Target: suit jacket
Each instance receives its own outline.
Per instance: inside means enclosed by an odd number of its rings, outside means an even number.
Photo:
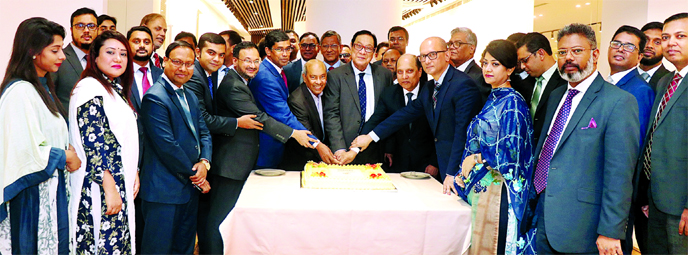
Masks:
[[[237,129],[237,119],[223,116],[218,116],[216,111],[215,102],[211,96],[210,87],[208,83],[208,77],[200,62],[195,61],[194,73],[189,81],[184,86],[195,94],[199,101],[199,108],[211,134],[226,134],[233,135]],[[211,73],[211,79],[213,83],[213,95],[217,95],[217,72]]]
[[[570,119],[560,138],[559,143],[551,159],[545,194],[544,215],[539,215],[537,220],[544,220],[549,243],[557,251],[567,253],[597,253],[596,241],[599,235],[619,239],[625,239],[625,232],[631,201],[633,168],[638,154],[639,137],[635,135],[639,129],[637,104],[632,95],[606,82],[599,73],[582,98],[576,109],[572,109]],[[536,150],[536,155],[540,155],[556,110],[567,89],[563,86],[553,90],[548,101],[546,118]],[[587,128],[594,118],[598,128]]]
[[[287,65],[283,68],[287,78],[287,83],[290,94],[300,86],[303,81],[302,77],[303,67],[303,58],[293,62]]]
[[[492,89],[491,85],[486,83],[482,74],[482,68],[476,64],[474,60],[468,60],[470,61],[464,72],[465,73],[470,76],[477,85],[481,96],[482,106],[486,103],[488,97]]]
[[[80,78],[83,68],[79,59],[74,50],[74,46],[70,43],[63,50],[66,58],[65,60],[56,73],[52,73],[52,79],[55,85],[55,91],[58,98],[66,110],[68,110],[72,90]]]
[[[659,89],[658,87],[658,83],[661,78],[667,74],[673,72],[671,72],[665,68],[663,64],[660,64],[660,66],[650,79],[649,83],[648,81],[650,87],[652,88],[655,93],[657,93]]]
[[[688,165],[688,136],[685,132],[685,125],[688,121],[688,94],[686,90],[688,86],[688,79],[683,78],[678,87],[668,102],[656,126],[652,141],[650,190],[651,200],[660,211],[671,215],[680,216],[684,209],[688,208]],[[658,81],[658,92],[654,100],[648,126],[652,124],[662,98],[669,86],[675,73],[670,73]],[[644,156],[640,155],[638,159],[637,174],[643,174]],[[649,128],[647,129],[645,145],[648,146]]]
[[[426,167],[430,164],[437,166],[437,157],[435,152],[434,139],[427,119],[422,116],[413,121],[410,129],[408,126],[402,127],[390,137],[386,138],[383,142],[382,149],[384,153],[388,153],[393,155],[392,165],[388,168],[389,172],[399,173],[405,171],[413,171],[424,172]],[[405,107],[405,96],[406,91],[400,86],[391,86],[384,89],[376,107],[374,115],[367,121],[361,132],[365,134],[370,132],[376,126],[397,111]],[[419,91],[427,85],[421,82]]]
[[[396,112],[373,129],[376,135],[382,139],[390,136],[395,132],[420,117],[425,116],[433,133],[440,173],[442,180],[447,174],[454,176],[460,169],[467,133],[468,126],[473,117],[477,115],[482,108],[480,95],[476,84],[468,75],[450,66],[441,84],[437,97],[437,105],[434,109],[432,97],[435,80],[429,81],[420,91],[418,98],[410,104]]]
[[[562,86],[567,86],[568,82],[561,77],[558,71],[554,70],[556,71],[553,73],[541,94],[540,100],[538,103],[535,113],[533,117],[533,144],[536,145],[539,143],[540,135],[544,124],[547,107],[549,98],[553,90]],[[532,99],[532,94],[528,97],[524,97],[529,107]]]
[[[648,122],[655,95],[654,91],[652,89],[648,84],[640,75],[636,67],[615,84],[620,88],[632,94],[636,98],[639,111],[639,118],[640,128],[639,132],[640,142],[644,141],[644,136],[647,130]],[[643,147],[641,143],[639,147]]]
[[[325,138],[320,116],[317,110],[315,102],[308,88],[304,83],[299,86],[295,91],[291,93],[288,99],[288,103],[291,110],[300,123],[322,142],[326,144],[330,143]],[[303,170],[304,164],[310,160],[316,162],[322,161],[316,150],[306,148],[302,146],[295,140],[291,139],[286,143],[284,156],[280,166],[281,169],[290,170]]]
[[[144,136],[145,134],[143,126],[140,118],[137,118],[137,122],[139,138],[139,162],[138,166],[140,170],[143,165],[144,145],[145,140]],[[129,97],[132,105],[137,113],[139,113],[141,106],[141,97],[139,96],[139,92],[138,85],[135,79],[131,88]],[[152,78],[153,83],[151,86],[157,82],[157,81],[163,73],[163,70],[154,66],[155,65],[150,65],[150,70]]]
[[[261,131],[253,129],[237,129],[233,136],[226,134],[213,136],[215,161],[211,173],[235,180],[246,180],[252,169],[253,169],[259,154],[259,135]],[[281,142],[286,142],[293,131],[293,129],[274,119],[257,107],[256,102],[249,88],[242,80],[235,70],[230,70],[217,91],[217,110],[219,116],[236,117],[249,114],[256,115],[255,120],[264,124],[262,132],[267,134]]]
[[[201,115],[198,106],[198,101],[193,93],[185,90],[185,94],[191,117],[197,136],[194,134],[172,84],[161,78],[147,91],[142,100],[140,116],[146,139],[144,154],[143,166],[140,172],[140,180],[141,186],[140,195],[143,200],[150,202],[170,204],[183,204],[188,202],[194,192],[198,192],[191,183],[189,177],[197,174],[191,168],[202,159],[211,160],[212,146],[210,134]]]
[[[511,81],[511,86],[518,92],[522,95],[524,99],[533,97],[532,96],[533,90],[534,90],[534,86],[536,81],[534,77],[528,76],[524,79],[522,79],[520,75],[514,72],[510,77]]]

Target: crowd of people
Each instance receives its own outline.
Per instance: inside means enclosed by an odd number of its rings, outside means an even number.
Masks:
[[[355,33],[347,46],[336,31],[298,34],[292,30],[272,30],[256,46],[231,30],[197,36],[181,31],[160,55],[156,52],[166,41],[167,24],[162,14],[149,14],[125,33],[118,32],[116,18],[81,7],[70,18],[71,43],[64,47],[65,28],[44,18],[27,18],[17,29],[7,70],[0,86],[0,171],[3,202],[0,212],[0,254],[192,254],[197,243],[200,254],[222,254],[224,245],[218,227],[234,206],[252,169],[302,170],[307,160],[336,164],[382,163],[387,172],[417,171],[428,173],[442,183],[442,193],[459,197],[472,207],[471,254],[537,254],[574,253],[631,254],[634,234],[642,254],[688,254],[688,136],[682,128],[688,120],[688,95],[684,95],[688,62],[688,13],[680,13],[642,27],[622,26],[615,33],[608,49],[599,49],[595,31],[588,25],[572,23],[558,30],[556,50],[551,48],[549,39],[540,33],[515,33],[505,39],[490,41],[475,63],[477,36],[466,26],[449,31],[449,42],[437,36],[422,40],[418,56],[405,53],[410,36],[404,27],[390,27],[385,42],[378,42],[376,35],[364,29]],[[611,74],[605,78],[596,70],[601,50],[607,50]],[[667,71],[661,60],[671,62],[677,71]]]

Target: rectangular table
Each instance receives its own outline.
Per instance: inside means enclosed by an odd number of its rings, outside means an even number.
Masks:
[[[235,207],[220,226],[226,254],[309,254],[412,254],[417,255],[446,254],[462,254],[467,250],[470,242],[471,208],[457,196],[442,195],[442,185],[434,179],[417,180],[404,178],[397,174],[389,174],[397,190],[387,191],[325,190],[305,189],[300,187],[300,172],[287,171],[286,175],[274,177],[259,176],[252,173],[246,183]]]

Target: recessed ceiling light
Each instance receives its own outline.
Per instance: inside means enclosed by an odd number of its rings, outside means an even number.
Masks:
[[[248,0],[249,4],[253,4],[253,0],[249,0],[249,2]]]
[[[579,4],[575,6],[578,8],[580,8],[582,6]]]
[[[586,2],[585,5],[590,5],[590,3],[588,2]]]
[[[540,17],[544,16],[542,15],[544,14],[539,14]]]
[[[254,12],[254,15],[258,15],[258,12]]]
[[[263,25],[260,25],[260,27],[263,27]]]
[[[534,15],[533,17],[534,19],[538,17]]]

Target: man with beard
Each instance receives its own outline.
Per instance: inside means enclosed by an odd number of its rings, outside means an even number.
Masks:
[[[300,49],[301,59],[298,59],[290,63],[283,68],[287,77],[287,84],[289,88],[289,93],[291,93],[299,87],[303,81],[302,75],[305,71],[305,66],[306,62],[316,58],[319,52],[320,41],[316,34],[311,32],[306,32],[301,36],[300,41]]]
[[[631,182],[638,152],[639,135],[638,108],[634,96],[607,82],[595,71],[599,54],[594,30],[590,26],[581,24],[569,24],[558,32],[558,68],[560,76],[568,81],[568,85],[557,88],[551,93],[540,141],[536,148],[537,160],[533,176],[534,192],[531,198],[536,199],[537,252],[542,254],[563,253],[583,253],[622,254],[620,239],[624,239],[632,192]]]
[[[394,76],[395,82],[396,80],[396,71],[397,61],[401,55],[399,51],[395,49],[391,48],[384,52],[383,55],[382,62],[382,66],[391,71],[394,75],[393,78]]]
[[[666,69],[662,63],[663,55],[662,40],[661,35],[664,23],[659,22],[649,22],[640,29],[647,36],[647,42],[638,67],[638,70],[641,76],[649,85],[656,94],[657,92],[657,83],[662,77],[671,72]]]
[[[154,45],[153,49],[153,53],[151,57],[152,64],[159,68],[163,68],[163,58],[156,52],[163,44],[166,38],[167,26],[165,18],[161,14],[155,13],[151,13],[144,16],[140,22],[140,26],[144,26],[148,27],[151,31],[153,35],[153,41]]]
[[[299,36],[294,30],[287,30],[284,32],[288,35],[289,39],[289,42],[293,49],[289,57],[289,63],[293,62],[298,56],[298,54],[300,49],[300,45]]]
[[[341,46],[341,39],[340,35],[336,32],[332,30],[327,30],[321,37],[321,52],[328,72],[338,67],[342,64],[340,60]]]
[[[82,72],[86,66],[89,49],[92,42],[98,34],[97,23],[97,15],[94,10],[87,8],[80,8],[74,12],[71,16],[70,22],[71,26],[72,42],[63,49],[66,59],[56,72],[51,74],[55,87],[57,97],[65,108],[66,110],[69,105],[71,92],[74,86],[80,78]]]
[[[252,116],[261,123],[262,132],[257,129],[238,129],[233,136],[227,135],[218,135],[213,137],[214,156],[217,160],[213,162],[213,169],[211,173],[213,185],[210,201],[211,205],[208,220],[207,236],[211,245],[210,254],[222,254],[224,246],[218,229],[220,224],[235,205],[244,184],[255,164],[259,153],[259,134],[263,133],[282,142],[286,142],[293,133],[299,132],[274,119],[259,109],[253,95],[248,86],[249,81],[255,77],[259,69],[261,61],[256,45],[251,42],[241,42],[233,48],[233,67],[227,78],[223,80],[217,92],[217,109],[218,115],[232,118],[248,115]]]

